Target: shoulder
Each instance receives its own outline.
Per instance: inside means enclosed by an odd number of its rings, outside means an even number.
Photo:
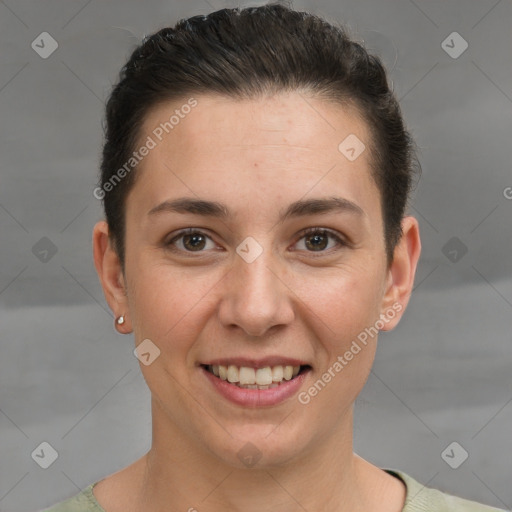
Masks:
[[[464,499],[460,497],[454,496],[436,489],[430,488],[423,485],[404,472],[392,469],[385,469],[383,470],[402,480],[405,484],[407,489],[405,503],[402,512],[503,512],[503,509],[494,508],[477,502]]]
[[[96,500],[92,490],[95,484],[91,484],[85,489],[76,495],[49,508],[40,512],[106,512],[100,506]]]

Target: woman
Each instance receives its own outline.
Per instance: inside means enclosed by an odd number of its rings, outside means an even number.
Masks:
[[[104,202],[106,218],[93,228],[94,259],[106,299],[116,318],[115,327],[121,334],[133,333],[141,369],[152,395],[152,446],[149,452],[130,466],[89,486],[84,492],[49,510],[125,512],[183,510],[204,512],[225,510],[264,511],[489,511],[495,509],[424,487],[402,471],[378,468],[353,453],[353,405],[371,370],[379,331],[395,328],[409,301],[420,251],[418,221],[405,213],[416,163],[414,147],[380,62],[341,30],[312,15],[273,4],[255,8],[222,10],[184,20],[147,38],[129,59],[108,101],[101,181],[94,194]]]

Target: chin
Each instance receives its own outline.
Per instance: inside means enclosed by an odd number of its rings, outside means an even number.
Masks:
[[[286,418],[282,424],[243,424],[238,427],[231,425],[228,430],[232,436],[226,435],[223,440],[218,443],[213,442],[209,444],[209,449],[226,464],[241,469],[262,469],[282,466],[295,458],[300,457],[308,444],[304,438],[304,429],[300,429],[302,439],[298,439],[297,432],[284,425]]]

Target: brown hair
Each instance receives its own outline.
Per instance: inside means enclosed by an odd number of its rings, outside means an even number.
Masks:
[[[370,129],[372,136],[370,144],[373,177],[380,191],[388,262],[392,261],[393,251],[402,234],[401,225],[409,195],[414,171],[421,169],[416,157],[414,141],[405,127],[399,105],[388,84],[386,72],[379,58],[368,53],[362,45],[350,39],[344,28],[332,24],[313,14],[296,11],[280,2],[257,7],[225,9],[181,20],[173,27],[164,28],[149,36],[134,51],[120,73],[119,81],[113,89],[106,105],[106,126],[99,186],[112,241],[124,268],[125,212],[126,197],[134,183],[136,172],[126,172],[112,186],[116,174],[133,154],[147,112],[160,103],[202,93],[217,93],[238,99],[249,99],[284,91],[307,91],[313,96],[355,107]]]

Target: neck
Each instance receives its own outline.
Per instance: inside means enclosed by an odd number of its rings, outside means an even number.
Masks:
[[[370,510],[368,484],[379,470],[354,454],[352,434],[353,418],[352,407],[348,410],[341,423],[335,428],[330,436],[311,441],[310,446],[284,463],[241,469],[228,464],[205,447],[195,437],[187,435],[167,418],[164,412],[153,401],[153,436],[151,450],[145,455],[138,503],[141,510],[166,511],[170,509],[205,512],[218,512],[222,510],[266,511],[295,512],[299,510],[321,510],[327,512]]]

